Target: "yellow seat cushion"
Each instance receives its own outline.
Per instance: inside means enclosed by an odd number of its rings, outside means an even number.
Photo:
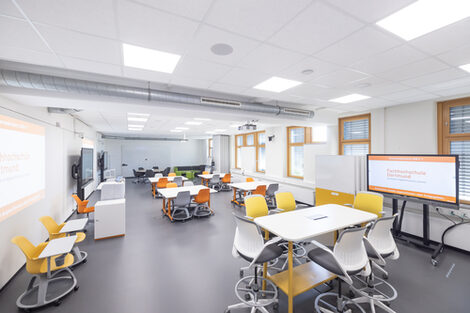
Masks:
[[[74,262],[74,258],[72,254],[68,253],[65,257],[62,265],[58,265],[56,264],[57,258],[61,257],[59,256],[55,256],[51,258],[51,272],[67,267],[71,266]],[[43,259],[40,268],[40,273],[46,273],[47,271],[47,259]]]
[[[354,199],[353,208],[364,211],[376,214],[379,218],[382,217],[383,205],[383,196],[380,194],[369,192],[359,192]]]
[[[77,233],[76,232],[77,238],[75,242],[76,243],[82,242],[86,237],[86,234],[83,232],[78,232]]]
[[[265,198],[262,196],[252,196],[245,198],[246,217],[247,216],[254,218],[255,218],[263,216],[267,216],[269,213],[267,204]]]
[[[279,192],[275,194],[276,204],[277,208],[282,209],[284,212],[291,211],[296,209],[296,204],[295,199],[292,193],[290,192]]]

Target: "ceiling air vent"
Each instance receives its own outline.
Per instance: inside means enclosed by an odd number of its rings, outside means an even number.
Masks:
[[[313,117],[313,112],[311,111],[299,109],[291,108],[284,108],[281,110],[285,113],[293,114],[298,115],[304,117]]]
[[[72,114],[80,112],[82,110],[76,109],[65,108],[53,107],[47,107],[48,113],[65,114]]]
[[[204,104],[209,104],[222,106],[231,107],[239,107],[241,106],[241,102],[229,100],[219,99],[213,98],[201,97],[201,103]]]

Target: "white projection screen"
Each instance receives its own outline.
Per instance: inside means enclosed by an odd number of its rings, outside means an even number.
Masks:
[[[0,223],[4,220],[43,198],[45,194],[45,131],[44,127],[6,116],[0,115],[0,188],[2,196],[0,198]]]

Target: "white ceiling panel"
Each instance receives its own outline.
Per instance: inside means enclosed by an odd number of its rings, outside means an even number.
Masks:
[[[470,63],[470,44],[465,46],[464,46],[445,53],[438,55],[438,58],[449,64],[456,66],[464,65]]]
[[[32,21],[56,26],[87,33],[98,36],[103,36],[109,38],[117,38],[114,12],[113,5],[113,0],[103,0],[57,1],[41,1],[17,0],[17,2],[26,14]]]
[[[170,85],[182,86],[187,87],[201,89],[208,89],[212,82],[211,80],[201,79],[200,78],[196,79],[194,77],[180,76],[173,76],[170,81]]]
[[[339,69],[339,67],[330,63],[322,61],[316,58],[312,57],[308,57],[280,72],[279,76],[289,79],[305,82],[310,81],[321,76],[335,71]],[[301,72],[305,70],[313,70],[313,73],[306,75]]]
[[[294,97],[297,96],[301,98],[319,98],[321,94],[323,96],[328,93],[333,93],[337,92],[337,91],[331,88],[326,87],[313,84],[314,83],[305,83],[294,88],[286,91],[285,94],[290,95]],[[293,100],[295,98],[292,98],[292,102]]]
[[[445,89],[439,90],[441,91],[437,91],[434,93],[441,95],[439,96],[452,97],[466,97],[470,96],[470,84],[465,86],[460,87]]]
[[[402,45],[370,57],[364,60],[358,62],[351,65],[351,67],[360,71],[371,74],[375,74],[389,70],[401,66],[420,60],[427,58],[427,55],[407,45]]]
[[[225,76],[218,80],[218,82],[239,86],[244,87],[250,88],[269,78],[271,75],[253,70],[244,69],[240,68],[234,68],[228,72]]]
[[[118,3],[118,18],[120,38],[122,42],[171,53],[183,54],[189,46],[195,32],[199,24],[196,22],[138,4],[120,0]]]
[[[416,98],[421,97],[425,98],[427,97],[432,98],[436,98],[436,96],[426,92],[416,89],[407,89],[409,90],[402,91],[381,96],[381,98],[383,98],[387,100],[401,100],[409,98]]]
[[[364,105],[364,107],[359,104],[349,103],[351,104],[344,104],[333,107],[333,109],[338,109],[347,112],[359,112],[366,111],[367,109]]]
[[[297,1],[281,0],[274,1],[268,0],[259,0],[255,1],[249,0],[224,0],[215,2],[205,18],[205,22],[212,25],[240,34],[263,41],[272,35],[301,11],[312,1],[310,0],[295,0]]]
[[[356,20],[320,2],[316,1],[309,8],[305,10],[294,19],[271,38],[268,41],[272,43],[292,50],[310,54],[320,50],[350,34],[364,25]]]
[[[351,70],[346,69],[342,69],[335,72],[328,74],[324,75],[313,81],[314,83],[331,87],[339,87],[344,86],[352,82],[369,77],[366,74]]]
[[[317,57],[330,62],[347,66],[360,60],[366,59],[367,57],[384,51],[401,44],[401,40],[396,39],[396,38],[379,31],[372,27],[368,27],[362,29],[333,45],[316,54]]]
[[[331,3],[345,11],[368,23],[376,22],[380,19],[385,17],[416,1],[416,0],[347,0],[327,0]]]
[[[358,93],[364,94],[369,96],[374,97],[383,95],[397,92],[402,91],[409,89],[409,87],[401,84],[395,83],[383,83],[385,84],[373,85],[369,87],[365,88],[364,88],[359,92]]]
[[[423,60],[419,61],[384,72],[376,75],[377,76],[397,82],[416,77],[430,73],[435,72],[449,68],[445,63],[430,58]]]
[[[39,51],[50,52],[50,51],[44,43],[26,21],[21,20],[14,18],[0,17],[0,47],[11,47],[27,49]]]
[[[0,49],[0,59],[3,59],[12,61],[30,63],[40,65],[59,67],[62,67],[62,64],[58,58],[51,52],[44,52],[25,49],[12,47],[2,46]]]
[[[85,59],[93,61],[121,65],[121,45],[116,41],[97,37],[81,33],[66,30],[59,28],[40,25],[37,25],[38,29],[48,43],[55,52],[62,55],[67,56]]]
[[[135,0],[135,2],[139,2],[153,7],[161,10],[173,13],[179,15],[187,17],[192,19],[201,20],[203,19],[207,11],[210,7],[213,0],[199,0],[195,1],[179,0],[173,0],[169,1],[161,0]]]
[[[432,73],[408,80],[402,81],[403,84],[414,87],[425,87],[437,83],[449,81],[460,78],[465,76],[470,77],[470,73],[464,71],[460,69],[450,68],[442,71]]]
[[[465,45],[468,44],[468,40],[470,37],[470,18],[468,18],[425,35],[409,42],[411,45],[415,46],[425,52],[431,54],[440,54]]]
[[[228,32],[217,28],[202,24],[197,31],[191,42],[188,52],[188,54],[202,58],[211,61],[231,65],[236,65],[244,57],[260,44],[258,41],[252,40],[245,37]],[[214,54],[211,50],[212,45],[222,43],[230,45],[233,48],[233,52],[229,55],[222,56]]]
[[[459,88],[464,87],[470,85],[470,78],[467,74],[467,76],[460,78],[439,83],[426,86],[422,87],[421,89],[432,92],[432,93],[441,94],[441,91]]]
[[[244,58],[243,58],[239,64],[240,67],[251,68],[255,69],[262,72],[276,74],[305,58],[305,55],[293,52],[266,44],[262,44]]]
[[[214,82],[209,88],[211,90],[213,90],[219,92],[231,94],[242,94],[244,90],[245,90],[248,88],[235,85],[222,83],[218,82]]]
[[[119,76],[122,74],[120,66],[106,63],[102,63],[90,61],[82,59],[75,58],[63,56],[59,56],[64,63],[67,69],[69,69],[82,71],[86,72],[102,74],[104,75]]]
[[[176,68],[172,76],[173,77],[184,77],[196,79],[200,79],[210,81],[214,81],[218,79],[227,74],[231,67],[227,66],[228,65],[219,64],[195,58],[188,56],[186,56],[181,59]]]
[[[23,17],[19,11],[15,6],[12,1],[0,1],[0,15],[12,16],[13,17],[23,18]]]
[[[141,80],[153,82],[164,83],[164,84],[169,83],[171,78],[171,74],[165,73],[146,70],[134,68],[127,67],[123,67],[123,75],[126,77]]]

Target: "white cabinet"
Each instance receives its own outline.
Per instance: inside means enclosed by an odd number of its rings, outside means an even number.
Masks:
[[[125,207],[125,199],[115,199],[113,200],[98,201],[95,205],[95,210],[94,215],[95,221],[94,225],[95,229],[95,239],[102,239],[110,237],[122,236],[125,235],[125,216],[126,212]]]

